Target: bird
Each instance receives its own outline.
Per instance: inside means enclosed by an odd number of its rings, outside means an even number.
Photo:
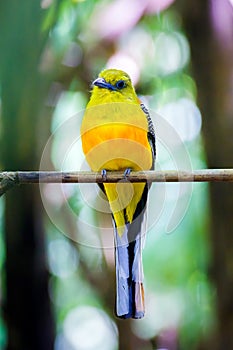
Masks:
[[[103,70],[93,82],[90,99],[86,107],[80,129],[83,150],[86,160],[92,171],[101,172],[103,179],[103,183],[99,184],[109,203],[112,216],[114,236],[115,252],[116,286],[116,292],[115,313],[117,317],[124,319],[132,318],[137,319],[144,317],[145,312],[142,257],[146,227],[146,208],[148,193],[151,183],[130,183],[128,179],[131,171],[153,170],[156,154],[156,146],[154,126],[148,110],[138,97],[129,75],[124,71],[112,68]],[[109,183],[105,182],[110,171],[123,171],[123,180],[116,183]]]

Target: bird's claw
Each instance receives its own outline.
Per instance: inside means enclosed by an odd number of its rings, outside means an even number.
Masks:
[[[105,181],[107,180],[107,173],[106,169],[102,169],[101,172],[102,179]]]
[[[126,168],[124,172],[124,177],[126,181],[129,176],[132,170],[131,168]]]

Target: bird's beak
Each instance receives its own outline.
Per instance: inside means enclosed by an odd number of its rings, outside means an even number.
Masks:
[[[115,90],[116,90],[115,86],[114,86],[111,84],[106,82],[104,78],[99,77],[98,79],[97,77],[97,79],[93,81],[92,86],[97,86],[101,88],[103,88],[114,91]]]

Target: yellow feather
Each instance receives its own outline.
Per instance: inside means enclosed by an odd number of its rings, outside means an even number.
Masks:
[[[125,222],[132,223],[134,213],[137,205],[142,196],[145,185],[144,183],[126,183],[120,182],[122,183],[112,184],[113,183],[108,184],[104,184],[104,186],[106,193],[110,206],[112,212],[117,226],[120,237],[124,232]],[[124,208],[126,212],[124,216],[124,214]]]

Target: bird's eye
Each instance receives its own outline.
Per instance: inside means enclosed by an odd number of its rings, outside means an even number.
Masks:
[[[117,89],[121,90],[122,89],[125,87],[126,87],[126,82],[124,80],[121,80],[117,81],[115,85]]]

